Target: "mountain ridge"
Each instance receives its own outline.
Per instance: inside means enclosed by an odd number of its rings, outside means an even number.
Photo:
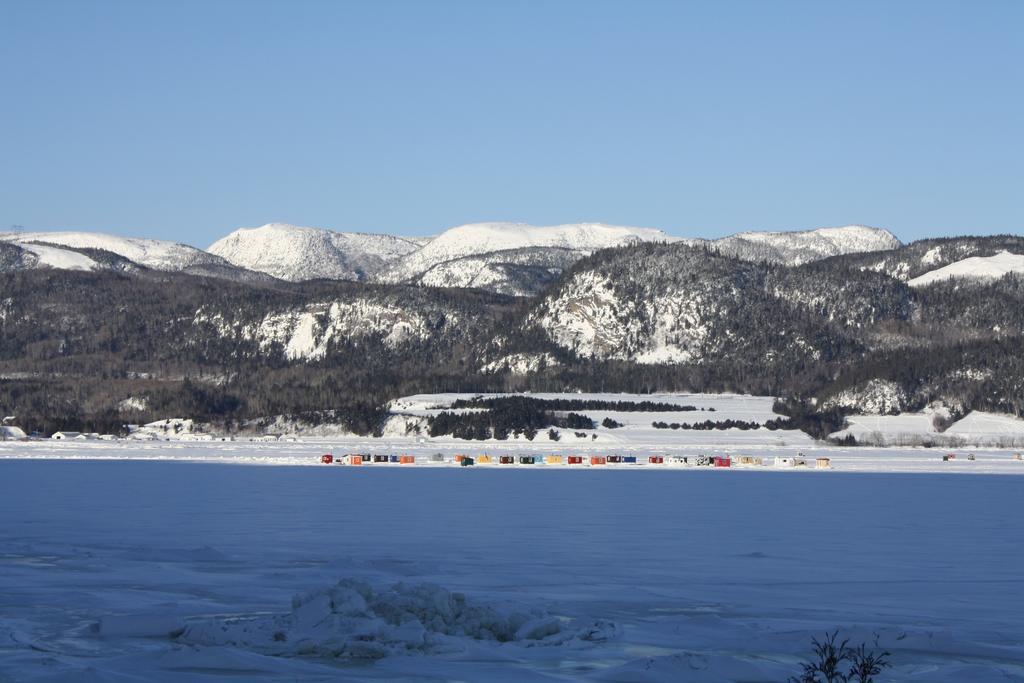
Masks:
[[[220,278],[254,280],[262,276],[291,281],[328,279],[444,287],[472,287],[515,296],[536,296],[573,263],[603,249],[644,242],[700,244],[741,259],[793,265],[838,255],[892,249],[901,243],[887,230],[856,225],[789,232],[745,232],[717,239],[678,237],[657,229],[594,223],[579,223],[542,227],[523,223],[489,222],[456,226],[432,237],[402,237],[388,234],[338,231],[273,222],[254,228],[239,228],[212,243],[206,251],[178,242],[79,231],[0,233],[0,240],[21,247],[26,253],[0,263],[3,268],[51,267],[84,270],[106,268],[109,264],[91,262],[83,250],[94,249],[116,254],[140,266],[168,271],[186,271]]]
[[[519,290],[498,295],[483,288],[318,280],[291,282],[274,278],[226,281],[194,276],[191,267],[178,271],[154,270],[97,248],[73,252],[105,267],[74,270],[18,266],[30,256],[19,245],[0,240],[0,406],[8,413],[62,418],[59,429],[116,416],[118,404],[129,396],[144,397],[152,420],[168,414],[244,419],[438,391],[733,391],[790,397],[806,406],[824,406],[838,391],[861,397],[865,386],[897,386],[898,409],[917,409],[939,399],[955,409],[986,409],[1021,414],[1024,405],[1024,276],[1012,272],[997,278],[940,280],[912,287],[908,279],[970,258],[1007,252],[1024,256],[1024,236],[931,239],[884,252],[840,255],[792,266],[761,258],[749,260],[725,254],[705,243],[647,241],[599,250],[573,263],[538,265],[529,249],[494,253],[475,264],[474,279],[520,267],[537,279],[541,295],[525,299]],[[553,249],[536,247],[548,259]]]

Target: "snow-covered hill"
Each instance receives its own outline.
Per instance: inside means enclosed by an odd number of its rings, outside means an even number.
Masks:
[[[910,243],[899,248],[886,251],[847,254],[835,258],[839,263],[829,264],[877,271],[902,281],[908,282],[941,268],[974,257],[992,257],[1006,251],[1012,254],[1024,254],[1024,235],[994,235],[990,236],[961,236],[923,239]]]
[[[883,251],[901,247],[900,241],[888,230],[857,225],[788,232],[745,232],[712,241],[710,246],[721,253],[747,260],[775,262],[787,265],[797,265],[829,257],[846,254]]]
[[[70,270],[96,270],[102,267],[93,259],[79,252],[48,245],[8,243],[6,251],[10,254],[9,258],[4,260],[4,270],[22,270],[32,268],[54,268]]]
[[[875,272],[820,269],[817,264],[781,269],[757,262],[736,260],[679,242],[671,245],[645,245],[632,249],[595,255],[582,263],[541,297],[526,318],[525,329],[534,328],[561,349],[584,359],[632,361],[641,364],[677,364],[759,357],[762,368],[785,359],[822,358],[833,351],[828,345],[841,346],[861,329],[885,319],[905,320],[912,314],[910,296],[906,286]],[[520,349],[500,349],[503,354]]]
[[[402,259],[378,275],[378,281],[393,283],[418,281],[431,272],[425,283],[441,286],[464,286],[461,282],[472,282],[481,266],[481,256],[493,253],[529,249],[542,261],[549,260],[539,252],[544,249],[559,250],[558,261],[564,264],[567,251],[572,262],[599,249],[641,242],[671,242],[677,239],[659,230],[588,223],[541,227],[523,224],[494,222],[464,225],[447,230],[417,251]]]
[[[556,247],[529,247],[469,256],[439,263],[412,280],[419,285],[439,287],[467,287],[483,289],[497,293],[514,296],[530,296],[538,294],[557,279],[563,271],[581,258],[582,252],[575,250]]]
[[[67,247],[71,249],[97,249],[119,255],[135,263],[158,270],[178,271],[197,265],[224,263],[221,258],[194,247],[173,241],[125,237],[94,232],[56,231],[52,232],[29,232],[0,234],[0,240],[12,242],[34,253],[44,252],[42,263],[56,268],[89,269],[88,257],[81,254],[76,257],[67,256],[71,253],[61,249],[62,255],[51,249],[34,245],[41,244]]]
[[[73,247],[42,243],[5,241],[0,238],[0,272],[9,272],[39,269],[50,269],[76,271],[114,271],[128,273],[140,271],[144,267],[116,253],[98,249]]]
[[[623,255],[575,272],[545,296],[530,315],[526,324],[536,326],[556,345],[582,358],[629,360],[642,364],[694,362],[707,356],[707,344],[722,336],[712,334],[712,328],[723,318],[731,318],[745,298],[733,284],[726,260],[689,247],[683,247],[631,259]]]
[[[222,301],[215,301],[197,308],[187,335],[206,345],[214,339],[225,342],[237,357],[272,357],[301,362],[322,360],[333,355],[334,362],[347,353],[365,368],[371,366],[374,353],[410,354],[410,359],[429,357],[428,347],[441,348],[457,341],[464,344],[487,331],[488,310],[478,302],[478,293],[471,292],[462,297],[443,294],[429,289],[401,287],[389,288],[350,285],[337,288],[330,297],[297,300],[287,294],[276,304],[241,308]]]
[[[209,252],[225,259],[234,265],[266,273],[285,280],[298,281],[321,278],[349,280],[365,280],[391,262],[420,248],[419,244],[415,241],[389,235],[337,232],[319,228],[301,227],[285,224],[269,224],[256,228],[242,228],[217,241],[209,247]]]
[[[911,280],[907,283],[913,287],[919,287],[954,278],[962,279],[985,280],[998,279],[1010,273],[1024,273],[1024,255],[1011,253],[1005,250],[991,256],[978,256],[966,258],[928,272]]]

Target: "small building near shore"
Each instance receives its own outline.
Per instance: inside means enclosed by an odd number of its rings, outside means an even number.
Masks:
[[[6,424],[0,427],[0,441],[16,440],[21,441],[28,440],[27,434],[19,427]]]
[[[77,439],[80,437],[85,438],[80,432],[70,431],[59,431],[54,433],[51,437],[51,439],[56,440],[70,440]]]

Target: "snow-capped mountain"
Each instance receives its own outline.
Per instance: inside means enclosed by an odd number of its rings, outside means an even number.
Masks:
[[[670,242],[678,239],[656,229],[616,226],[592,223],[539,227],[524,224],[494,222],[464,225],[447,230],[418,250],[399,260],[376,277],[378,281],[391,283],[404,282],[420,282],[437,286],[474,286],[462,283],[478,281],[486,288],[498,291],[537,293],[535,287],[509,280],[490,266],[496,263],[508,263],[554,268],[559,272],[570,263],[599,249],[642,242]],[[530,250],[530,255],[516,254],[516,250]],[[557,255],[545,254],[544,250],[557,250]],[[500,253],[497,259],[480,257]]]
[[[712,241],[708,245],[721,253],[746,260],[773,262],[788,265],[797,265],[838,255],[891,250],[901,246],[900,241],[888,230],[857,225],[801,231],[773,232],[745,232]]]
[[[52,267],[70,269],[96,269],[94,263],[90,265],[88,256],[68,250],[54,249],[54,247],[67,247],[71,250],[89,249],[106,251],[123,257],[133,262],[156,270],[181,271],[193,266],[224,263],[220,258],[197,248],[177,242],[162,240],[124,237],[94,232],[56,231],[48,232],[0,233],[0,239],[16,244],[40,257],[40,264]]]
[[[658,229],[587,223],[541,227],[518,223],[488,222],[456,226],[432,238],[346,233],[280,224],[238,230],[210,246],[210,251],[236,265],[292,281],[320,278],[418,284],[437,287],[470,287],[519,296],[536,295],[576,261],[601,249],[646,242],[703,244],[722,253],[747,260],[794,265],[841,254],[892,249],[901,243],[887,230],[858,226],[791,232],[748,232],[716,240],[674,237]]]
[[[856,226],[784,233],[747,232],[717,240],[675,237],[656,229],[587,223],[540,227],[515,223],[490,222],[454,227],[435,237],[399,237],[391,235],[344,232],[276,223],[254,228],[241,228],[214,243],[207,252],[178,242],[124,237],[90,232],[41,232],[0,234],[0,240],[22,249],[0,256],[0,268],[6,270],[45,267],[78,270],[132,270],[134,264],[158,270],[175,271],[239,281],[264,282],[270,277],[291,281],[322,279],[407,283],[433,287],[475,288],[515,296],[537,296],[574,263],[600,249],[650,242],[700,244],[724,254],[751,261],[763,261],[793,265],[841,254],[891,249],[900,242],[885,230]],[[119,256],[127,262],[113,262],[100,253]]]
[[[418,241],[388,235],[338,232],[330,230],[274,223],[255,228],[238,229],[210,246],[209,252],[225,259],[234,265],[265,273],[284,280],[295,281],[318,279],[365,280],[395,260],[420,248]]]

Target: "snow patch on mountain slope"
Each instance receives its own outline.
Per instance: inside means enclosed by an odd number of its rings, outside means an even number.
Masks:
[[[909,280],[908,284],[913,287],[920,287],[954,278],[975,279],[979,280],[998,279],[1010,273],[1024,273],[1024,255],[1014,254],[1004,250],[992,256],[981,256],[969,257],[937,269],[928,272],[918,277]],[[927,261],[931,251],[925,255],[921,262]]]
[[[112,252],[141,265],[159,270],[178,271],[193,265],[222,262],[218,257],[191,246],[172,241],[124,237],[92,232],[59,231],[49,232],[5,233],[0,238],[32,251],[37,246],[27,243],[38,242],[77,249],[97,249]],[[52,267],[71,267],[55,265]]]
[[[256,228],[241,228],[212,244],[208,250],[235,265],[266,273],[285,280],[297,281],[321,278],[349,280],[364,280],[393,261],[420,248],[417,242],[389,235],[335,232],[330,230],[281,224],[269,224]]]
[[[202,425],[189,418],[169,418],[148,423],[136,429],[130,435],[132,439],[143,440],[155,439],[164,440],[207,440],[211,438],[209,434],[204,433]]]
[[[513,223],[492,222],[465,225],[449,229],[417,251],[404,258],[377,277],[384,282],[402,282],[417,278],[440,264],[470,256],[517,249],[543,247],[577,251],[581,257],[599,249],[647,241],[671,242],[677,239],[660,230],[587,223],[542,227]]]
[[[410,342],[427,339],[434,332],[435,322],[415,311],[366,299],[358,298],[352,301],[319,302],[306,305],[299,309],[272,313],[253,323],[243,323],[226,319],[223,315],[200,309],[194,317],[193,324],[199,326],[212,326],[221,337],[255,341],[262,353],[270,353],[279,345],[288,360],[316,360],[324,357],[331,345],[347,340],[379,336],[387,347],[395,348]],[[459,325],[459,317],[449,312],[442,323],[446,328]]]
[[[909,398],[903,388],[891,381],[878,379],[873,379],[856,387],[842,391],[827,399],[824,403],[824,408],[843,408],[852,409],[865,414],[882,415],[895,414],[901,412],[907,404]]]
[[[615,352],[628,332],[628,322],[624,325],[617,315],[617,301],[611,280],[591,271],[574,276],[565,286],[560,296],[552,301],[536,320],[541,327],[547,330],[550,338],[558,345],[584,357],[607,356]]]
[[[480,371],[490,373],[507,371],[513,374],[523,375],[539,371],[544,368],[554,367],[560,364],[552,354],[546,353],[514,353],[504,356],[482,366]]]
[[[901,261],[894,264],[887,264],[884,260],[869,266],[861,266],[862,271],[868,270],[885,274],[899,281],[906,282],[909,278],[911,264],[905,261]]]
[[[548,301],[533,320],[546,331],[553,342],[581,357],[628,360],[644,364],[683,363],[698,359],[709,332],[702,319],[703,302],[699,294],[692,292],[677,292],[658,294],[640,299],[620,297],[608,277],[591,271],[575,274],[556,297]],[[650,329],[643,321],[651,321]]]
[[[933,265],[941,261],[942,255],[942,249],[940,245],[929,249],[921,258],[921,265]]]
[[[68,270],[94,270],[100,267],[96,261],[85,255],[75,251],[45,245],[19,243],[18,246],[36,258],[35,267],[47,267]]]
[[[149,405],[149,399],[144,396],[140,397],[131,396],[117,403],[117,410],[122,413],[128,413],[136,411],[143,411],[148,409]]]

